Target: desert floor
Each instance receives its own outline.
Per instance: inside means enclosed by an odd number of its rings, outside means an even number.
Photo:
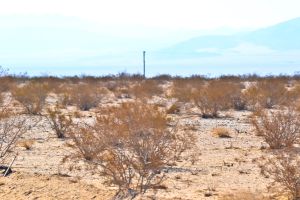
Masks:
[[[197,108],[185,105],[180,114],[169,114],[172,118],[180,124],[187,127],[187,131],[193,131],[197,136],[197,145],[178,163],[178,167],[168,173],[168,179],[163,183],[164,187],[155,191],[149,191],[139,199],[159,199],[166,200],[177,199],[192,200],[205,199],[209,200],[216,199],[222,199],[223,195],[244,193],[249,194],[258,194],[262,196],[271,194],[267,187],[272,180],[263,176],[259,167],[259,161],[263,156],[268,154],[268,150],[262,138],[255,135],[254,131],[249,118],[252,112],[244,111],[233,111],[221,112],[220,117],[215,119],[204,119],[199,116]],[[92,171],[83,163],[79,162],[65,161],[66,157],[71,155],[74,150],[70,147],[71,139],[58,139],[48,125],[46,120],[42,119],[35,128],[26,133],[19,141],[15,151],[18,155],[13,167],[14,173],[6,177],[0,178],[0,199],[85,199],[111,199],[115,192],[115,187],[105,185],[105,179]],[[218,127],[226,127],[230,132],[231,138],[220,138],[212,135],[212,129]],[[96,111],[92,109],[91,111],[81,111],[80,115],[87,119],[93,117]],[[109,99],[103,101],[101,105],[104,106],[120,102],[123,100]],[[166,106],[172,104],[168,99],[156,99],[157,103]],[[31,142],[30,149],[24,148],[24,142]],[[55,100],[48,98],[48,103],[52,104]],[[73,111],[75,107],[69,107],[67,111]]]

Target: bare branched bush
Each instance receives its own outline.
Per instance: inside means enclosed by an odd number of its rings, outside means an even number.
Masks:
[[[300,110],[300,106],[299,101],[300,103],[299,99],[300,101],[300,85],[295,85],[294,87],[290,88],[290,89],[287,94],[287,98],[288,98],[289,105],[292,105],[296,107],[299,112]]]
[[[41,112],[45,104],[46,100],[49,90],[48,86],[45,84],[38,83],[34,82],[29,82],[29,83],[21,87],[16,87],[12,92],[14,98],[22,104],[28,114],[31,114],[36,115],[41,114]]]
[[[15,82],[12,77],[8,76],[7,71],[8,73],[8,69],[4,69],[4,68],[0,66],[0,93],[9,91],[10,89],[14,87],[15,83]]]
[[[275,106],[276,105],[282,105],[286,103],[287,103],[288,98],[288,92],[285,86],[284,82],[277,80],[264,80],[256,83],[251,86],[246,90],[244,94],[247,101],[247,105],[252,109],[253,109],[258,106],[260,107],[267,108],[271,108]]]
[[[14,80],[12,78],[8,77],[1,77],[1,74],[0,77],[0,93],[4,92],[8,92],[9,91],[13,88],[14,88],[16,84]]]
[[[179,101],[188,102],[194,102],[200,109],[203,117],[217,117],[219,111],[228,109],[230,108],[238,110],[244,110],[246,104],[242,94],[243,85],[239,82],[230,81],[226,80],[216,80],[206,81],[203,79],[178,79],[173,82],[172,94],[171,96],[178,99]]]
[[[126,103],[118,107],[103,110],[102,115],[98,117],[94,125],[89,125],[79,126],[71,135],[79,152],[78,156],[86,159],[88,162],[100,167],[101,174],[108,179],[108,183],[118,186],[118,192],[116,197],[122,197],[129,196],[133,197],[139,193],[144,193],[149,189],[158,186],[165,179],[167,171],[171,168],[180,157],[183,152],[191,147],[195,139],[193,135],[188,133],[181,133],[169,127],[166,115],[162,113],[153,106],[141,103]]]
[[[193,98],[194,93],[202,88],[205,83],[203,79],[175,79],[174,81],[173,79],[173,84],[171,93],[171,97],[175,98],[182,102],[191,102]]]
[[[300,159],[298,153],[290,151],[286,152],[284,152],[271,158],[267,159],[267,161],[263,163],[262,168],[262,174],[267,177],[271,177],[274,181],[272,185],[275,186],[279,183],[282,188],[282,191],[279,190],[281,189],[277,189],[278,193],[283,193],[280,195],[284,195],[283,194],[289,198],[287,199],[296,200],[300,199]]]
[[[292,147],[294,144],[299,142],[300,136],[300,118],[299,113],[295,112],[291,108],[287,110],[271,111],[270,112],[264,111],[259,112],[253,117],[251,121],[255,128],[257,135],[262,136],[269,145],[271,149],[277,149],[285,147]]]
[[[121,98],[126,97],[130,97],[130,86],[137,81],[138,82],[142,82],[139,79],[134,81],[134,80],[129,81],[131,80],[124,78],[126,79],[111,79],[108,81],[103,82],[102,80],[101,85],[106,88],[110,91],[113,92],[116,97]]]
[[[222,127],[215,127],[217,128],[213,128],[212,131],[211,130],[213,136],[221,138],[231,138],[231,132],[228,128]]]
[[[258,88],[255,84],[252,84],[251,86],[246,89],[243,93],[243,95],[245,99],[247,107],[250,110],[254,110],[260,107],[260,102],[262,97],[260,96],[260,92]]]
[[[0,93],[0,105],[2,105],[4,100],[3,95],[4,94]]]
[[[214,117],[218,117],[218,112],[224,110],[232,108],[243,109],[243,102],[241,94],[241,84],[225,81],[220,81],[212,81],[207,85],[199,90],[193,92],[193,99],[195,103],[201,111],[203,117],[206,118]]]
[[[80,110],[87,111],[94,107],[97,107],[103,96],[103,95],[107,94],[107,90],[103,88],[98,88],[97,85],[81,84],[77,84],[79,85],[74,85],[70,88],[65,91],[64,98],[65,104],[75,104]]]
[[[10,155],[13,149],[15,148],[17,140],[19,139],[21,135],[25,133],[29,128],[27,124],[27,120],[10,112],[5,108],[1,107],[0,110],[0,164],[2,164],[6,162]]]
[[[70,116],[65,115],[57,106],[51,109],[52,108],[49,108],[47,109],[47,113],[46,117],[52,129],[55,131],[57,138],[65,138],[66,134],[69,132],[72,125],[72,120]]]
[[[129,92],[135,97],[139,99],[148,99],[154,96],[158,96],[162,94],[163,92],[163,90],[160,86],[158,81],[154,80],[142,80],[144,81],[137,82],[137,84],[132,87]]]

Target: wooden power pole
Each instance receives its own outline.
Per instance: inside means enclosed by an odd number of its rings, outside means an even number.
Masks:
[[[146,51],[143,51],[143,75],[145,79],[146,77]]]

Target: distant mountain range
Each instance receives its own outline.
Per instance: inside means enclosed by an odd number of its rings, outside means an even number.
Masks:
[[[177,31],[151,28],[98,26],[94,24],[72,18],[57,16],[23,16],[0,17],[0,65],[10,68],[14,72],[22,72],[26,71],[32,74],[48,73],[53,74],[76,74],[85,73],[98,74],[117,73],[123,71],[130,73],[141,72],[142,58],[141,54],[143,50],[147,50],[147,71],[149,75],[153,75],[167,73],[175,75],[208,74],[275,73],[292,73],[300,70],[300,18],[295,19],[265,28],[253,31],[245,31],[238,33],[234,31],[211,31],[215,34],[202,35],[206,31],[191,31],[181,30]],[[191,37],[191,39],[183,40]]]
[[[279,53],[285,51],[296,51],[300,50],[300,17],[292,20],[285,22],[269,27],[249,32],[245,32],[240,34],[228,35],[224,36],[220,35],[212,35],[196,37],[185,41],[165,49],[161,49],[160,53],[164,52],[174,56],[187,57],[187,56],[192,57],[198,56],[202,57],[211,56],[218,56],[226,53],[249,54],[260,54]]]

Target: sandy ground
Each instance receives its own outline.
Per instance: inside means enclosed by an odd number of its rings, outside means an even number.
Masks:
[[[163,184],[167,188],[156,191],[152,191],[139,199],[180,199],[189,200],[208,199],[206,200],[218,199],[224,194],[236,193],[240,191],[245,191],[265,195],[269,194],[267,187],[271,180],[262,176],[257,161],[268,150],[263,150],[265,145],[260,137],[255,136],[252,126],[249,123],[249,115],[252,113],[245,111],[231,111],[226,113],[222,113],[221,118],[215,119],[202,119],[197,115],[183,114],[170,116],[178,120],[180,124],[192,127],[192,129],[198,137],[197,146],[191,153],[197,158],[192,165],[191,162],[192,158],[187,156],[182,161],[178,163],[178,168],[168,174],[168,178]],[[57,139],[54,133],[50,129],[45,120],[42,120],[39,125],[29,132],[23,135],[18,146],[15,151],[19,154],[13,166],[14,173],[7,177],[0,177],[0,199],[6,200],[21,199],[112,199],[116,188],[106,186],[102,177],[88,171],[88,167],[80,163],[62,163],[63,159],[74,151],[68,146],[69,139]],[[216,127],[227,127],[231,132],[232,138],[218,138],[212,136],[211,130]],[[28,151],[21,145],[22,141],[28,141],[30,139],[33,143],[31,147]],[[88,112],[81,113],[86,116],[92,115]]]
[[[68,199],[86,199],[105,200],[111,198],[112,192],[106,190],[104,191],[97,188],[92,185],[87,184],[83,184],[73,179],[64,177],[54,176],[56,175],[48,176],[38,174],[34,174],[22,172],[16,172],[11,175],[4,178],[0,178],[0,199],[20,200],[27,199],[63,200]]]

